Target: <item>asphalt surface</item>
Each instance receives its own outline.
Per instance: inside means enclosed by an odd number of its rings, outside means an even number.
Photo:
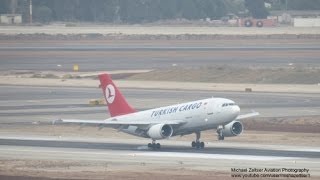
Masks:
[[[320,65],[319,56],[320,44],[297,43],[277,44],[258,44],[250,45],[242,44],[235,46],[234,45],[216,44],[212,42],[206,45],[194,45],[191,43],[184,45],[172,45],[169,43],[166,45],[134,45],[122,44],[118,45],[106,44],[90,45],[82,44],[71,45],[57,44],[31,44],[26,43],[8,44],[0,44],[0,70],[33,70],[44,71],[48,70],[65,71],[71,71],[74,64],[78,64],[81,71],[104,71],[130,69],[150,69],[169,68],[173,66],[190,67],[201,67],[208,66],[225,65],[245,67],[288,67],[288,64],[293,64],[299,66],[305,66],[314,67]]]
[[[175,152],[194,153],[213,154],[235,155],[267,156],[287,157],[314,158],[320,158],[320,151],[295,151],[294,149],[290,150],[278,150],[266,149],[248,148],[226,147],[205,147],[204,149],[196,150],[194,148],[183,146],[173,146],[167,145],[161,147],[161,152]],[[118,143],[111,143],[103,142],[105,143],[93,142],[87,142],[65,141],[39,140],[30,140],[8,139],[0,139],[0,145],[15,146],[25,146],[42,147],[69,148],[92,149],[97,149],[119,151],[137,151],[135,152],[144,151],[153,151],[150,149],[140,149],[137,147],[146,146],[145,144],[135,144],[121,143],[121,139]]]
[[[0,159],[11,159],[26,162],[37,162],[37,168],[44,170],[51,170],[52,166],[60,167],[64,161],[68,162],[72,161],[76,164],[81,164],[85,162],[86,172],[95,171],[92,168],[96,169],[98,164],[104,163],[104,167],[107,163],[108,169],[116,168],[117,171],[122,170],[127,171],[130,169],[135,170],[142,166],[144,171],[152,172],[152,169],[159,169],[164,170],[169,169],[173,170],[182,168],[188,171],[192,170],[211,171],[220,171],[230,173],[230,168],[281,168],[308,169],[309,176],[314,177],[320,175],[319,161],[320,157],[320,149],[315,147],[310,149],[310,147],[282,146],[267,146],[256,144],[231,144],[219,143],[206,145],[205,149],[197,150],[190,147],[190,143],[186,142],[170,141],[163,142],[161,150],[151,150],[146,147],[145,140],[135,140],[134,142],[124,139],[117,139],[117,142],[100,142],[96,139],[95,142],[83,140],[82,141],[64,140],[50,140],[39,137],[34,139],[26,137],[19,139],[0,139]],[[46,161],[50,161],[50,167],[46,166]],[[34,168],[26,167],[33,171]],[[43,161],[45,163],[38,163]]]
[[[41,45],[35,46],[32,45],[30,46],[0,47],[0,51],[262,51],[288,51],[305,50],[316,51],[320,50],[320,46],[310,45],[302,46],[297,45],[285,46],[287,45],[279,46],[256,46],[251,45],[241,46],[233,46],[223,47],[215,45],[211,46],[167,46],[151,45],[145,46],[137,45],[133,46],[125,45],[121,46],[103,45],[93,45],[89,46],[85,45],[64,45],[54,46],[56,45],[46,46]]]
[[[0,122],[26,122],[54,120],[58,118],[80,118],[103,119],[108,118],[106,105],[93,106],[89,105],[89,99],[102,99],[102,93],[100,89],[96,88],[42,87],[20,86],[1,86],[0,91],[0,114],[1,118]],[[256,93],[234,92],[221,92],[199,91],[166,90],[148,89],[121,89],[121,90],[132,106],[139,110],[144,110],[162,106],[170,105],[185,102],[213,97],[221,97],[234,100],[240,107],[243,113],[253,110],[260,112],[262,117],[296,116],[309,115],[320,115],[320,95],[316,94],[295,94],[273,93]]]
[[[162,99],[160,98],[169,99],[176,99],[188,101],[208,98],[213,97],[219,97],[228,98],[233,100],[243,107],[256,108],[267,107],[311,107],[320,106],[320,95],[308,94],[294,94],[272,93],[258,93],[236,92],[216,92],[192,90],[168,90],[146,89],[121,89],[121,91],[125,96],[125,97],[130,99],[134,98],[143,100],[146,99]],[[5,101],[26,100],[35,100],[33,101],[41,100],[64,99],[83,99],[102,98],[102,91],[98,88],[85,88],[55,87],[41,87],[19,86],[1,86],[0,93],[0,99]],[[46,108],[46,106],[38,105],[30,105],[30,108]],[[6,106],[3,103],[0,110],[7,110],[12,106]],[[28,108],[29,106],[24,105],[19,108]],[[69,106],[74,106],[77,104],[66,104]]]
[[[320,175],[319,162],[319,158],[290,157],[272,156],[239,155],[233,154],[213,154],[202,153],[198,151],[195,153],[183,152],[173,152],[151,151],[141,150],[143,151],[135,151],[99,149],[66,148],[52,147],[13,146],[1,145],[0,154],[0,159],[4,159],[5,162],[11,165],[16,161],[6,161],[7,158],[27,164],[18,166],[31,171],[35,170],[43,172],[51,173],[50,178],[53,172],[59,173],[66,172],[82,173],[95,172],[102,168],[112,172],[118,172],[137,171],[153,173],[155,169],[163,171],[170,170],[182,170],[186,171],[199,170],[203,172],[211,171],[230,174],[230,168],[279,168],[308,169],[308,173],[304,173],[311,177],[315,178]],[[64,165],[69,162],[74,162],[65,169]],[[77,165],[86,169],[81,169],[77,171]],[[57,171],[53,171],[53,167],[59,168]],[[93,173],[91,178],[95,177]],[[50,162],[50,166],[46,165]]]

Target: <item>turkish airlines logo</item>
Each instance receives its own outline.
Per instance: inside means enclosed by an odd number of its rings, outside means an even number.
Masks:
[[[111,84],[110,84],[106,86],[105,92],[106,100],[108,103],[108,104],[112,104],[115,98],[115,89],[113,85]]]

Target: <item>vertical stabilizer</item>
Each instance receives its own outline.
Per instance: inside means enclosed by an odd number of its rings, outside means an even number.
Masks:
[[[99,77],[101,85],[102,90],[110,113],[111,117],[121,115],[127,114],[135,112],[135,110],[129,105],[124,97],[117,87],[116,87],[111,78],[110,75],[106,74],[100,74]]]

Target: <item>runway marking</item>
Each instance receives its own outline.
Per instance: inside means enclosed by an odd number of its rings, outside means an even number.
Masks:
[[[317,111],[308,109],[304,109],[301,111],[305,112],[310,113],[317,113]]]
[[[299,150],[302,151],[315,152],[320,152],[320,149],[298,149],[299,152]]]
[[[148,146],[139,146],[138,145],[137,150],[145,150],[149,149]]]
[[[214,154],[192,153],[183,153],[161,152],[156,152],[134,153],[128,153],[124,152],[120,153],[115,151],[109,152],[86,151],[77,151],[67,152],[63,150],[59,150],[37,149],[20,149],[6,148],[0,150],[1,151],[14,153],[14,152],[37,153],[42,153],[38,155],[44,154],[45,152],[46,156],[50,156],[51,154],[55,154],[56,156],[61,155],[67,155],[69,154],[70,156],[74,154],[90,156],[91,155],[99,155],[104,156],[113,154],[114,155],[119,155],[133,157],[160,157],[165,158],[163,157],[172,158],[181,158],[202,159],[206,159],[229,160],[235,160],[258,161],[270,161],[291,160],[295,160],[300,159],[302,158],[286,157],[282,157],[262,156],[240,155],[232,155]]]
[[[30,147],[22,147],[25,149],[20,149],[21,147],[13,148],[17,146],[12,146],[0,145],[0,147],[3,147],[0,150],[1,154],[8,153],[20,152],[29,153],[45,153],[48,157],[50,154],[61,155],[68,155],[76,154],[81,155],[79,154],[86,155],[109,155],[111,154],[122,155],[133,156],[126,152],[110,151],[103,151],[91,150],[85,149],[81,150],[73,148],[65,148],[63,149],[55,148],[39,147]],[[67,151],[65,150],[68,149]]]
[[[163,152],[147,152],[143,153],[137,153],[131,154],[136,156],[163,157],[172,157],[189,158],[193,158],[212,159],[219,159],[238,160],[242,160],[261,161],[266,161],[283,160],[300,159],[302,158],[288,157],[284,157],[266,156],[262,156],[242,155],[234,155],[214,154],[194,153],[181,153]]]

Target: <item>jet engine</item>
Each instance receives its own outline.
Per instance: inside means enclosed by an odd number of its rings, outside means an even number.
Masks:
[[[222,129],[222,133],[224,137],[228,137],[237,136],[241,134],[243,130],[243,126],[241,122],[237,121],[233,121],[228,124],[224,126],[224,129]]]
[[[160,139],[164,139],[169,137],[173,134],[173,130],[171,126],[172,125],[162,124],[157,124],[152,126],[151,126],[147,132],[147,135],[154,140]]]

